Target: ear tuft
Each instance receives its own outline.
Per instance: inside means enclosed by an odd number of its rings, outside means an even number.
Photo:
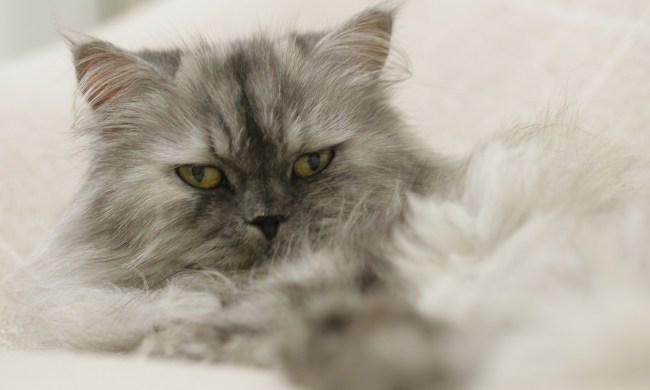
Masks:
[[[331,32],[321,39],[316,48],[317,52],[322,55],[335,58],[336,62],[353,71],[369,74],[378,74],[384,66],[389,55],[393,20],[397,9],[370,8],[355,16],[341,27]]]
[[[77,78],[81,90],[92,108],[97,110],[112,102],[116,101],[123,96],[128,96],[145,87],[155,81],[158,75],[152,67],[138,57],[107,42],[96,40],[77,43],[68,38],[71,42]]]

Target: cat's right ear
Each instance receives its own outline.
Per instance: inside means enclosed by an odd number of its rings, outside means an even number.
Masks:
[[[144,60],[136,55],[119,48],[112,44],[104,41],[91,39],[76,40],[66,37],[70,43],[73,56],[77,79],[81,91],[87,101],[94,110],[99,110],[118,103],[125,99],[131,98],[155,87],[161,79],[160,73]]]

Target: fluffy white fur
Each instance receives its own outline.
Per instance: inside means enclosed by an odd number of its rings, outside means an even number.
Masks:
[[[403,229],[396,232],[391,251],[400,272],[413,285],[412,298],[422,314],[451,321],[462,329],[468,343],[459,347],[474,367],[480,367],[473,386],[482,389],[544,389],[647,388],[650,382],[650,286],[650,170],[646,162],[628,156],[565,124],[552,124],[513,131],[485,143],[468,158],[465,176],[447,198],[411,198],[409,216]],[[10,311],[19,318],[16,336],[28,344],[42,344],[46,333],[52,347],[129,348],[156,324],[171,324],[183,318],[205,319],[218,314],[220,304],[209,290],[228,288],[229,284],[217,274],[179,278],[163,290],[143,293],[122,289],[91,288],[69,284],[60,271],[32,273],[30,283],[24,283],[25,275],[13,275],[1,283],[14,299]],[[302,278],[312,264],[327,264],[320,255],[301,270],[293,270],[289,277]],[[38,290],[38,286],[51,286],[55,278],[58,288]],[[108,316],[116,321],[91,321],[97,317]]]
[[[405,230],[398,233],[395,263],[407,279],[417,285],[414,298],[422,312],[435,318],[446,318],[464,329],[472,364],[480,360],[481,370],[476,377],[476,387],[483,389],[543,389],[648,388],[650,382],[650,241],[649,165],[626,155],[567,125],[551,125],[522,129],[490,141],[474,153],[469,162],[467,175],[456,196],[449,200],[411,199],[413,212]]]

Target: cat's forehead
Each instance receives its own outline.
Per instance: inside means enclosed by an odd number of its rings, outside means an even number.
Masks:
[[[227,47],[205,47],[185,55],[177,75],[197,122],[194,127],[206,133],[211,147],[216,154],[229,157],[245,155],[252,155],[260,159],[270,160],[328,147],[343,142],[348,136],[346,129],[335,122],[334,117],[341,117],[341,109],[330,88],[318,83],[318,71],[303,50],[304,43],[292,38],[274,41],[261,39],[235,43]]]

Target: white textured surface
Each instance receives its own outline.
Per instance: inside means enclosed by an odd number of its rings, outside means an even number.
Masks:
[[[289,390],[293,388],[285,384],[277,374],[259,370],[230,366],[217,367],[204,365],[191,365],[159,361],[155,362],[93,355],[54,353],[15,353],[10,355],[0,355],[0,376],[3,389],[55,389],[76,390],[153,389],[160,390],[183,389],[213,389],[217,388],[232,389]]]

